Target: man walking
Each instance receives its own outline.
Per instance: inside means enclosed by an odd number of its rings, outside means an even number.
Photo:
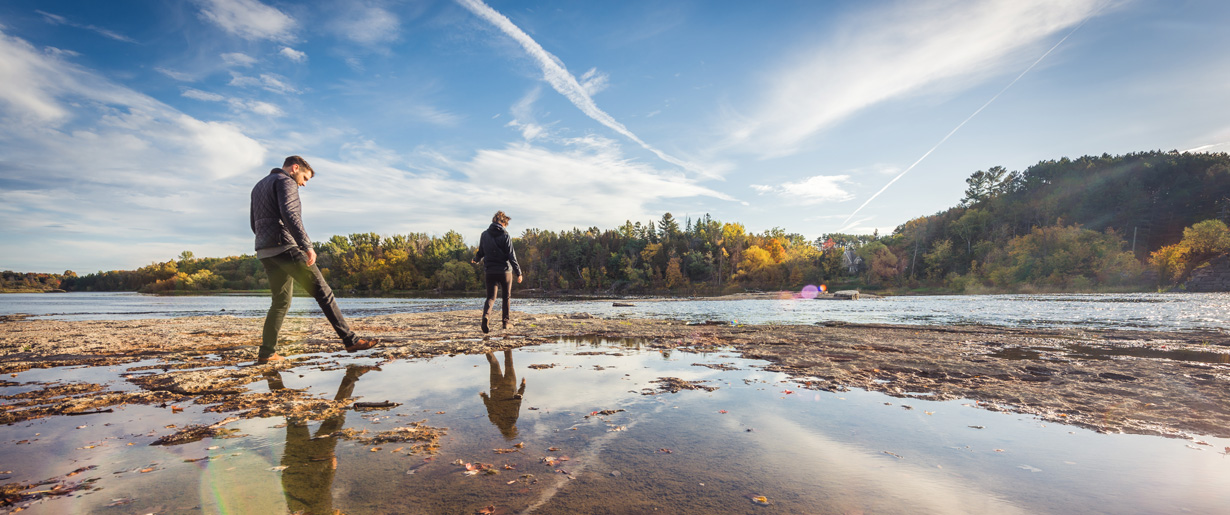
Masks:
[[[376,341],[359,338],[348,326],[336,303],[334,296],[316,264],[316,253],[302,223],[301,208],[298,190],[314,177],[314,171],[301,156],[286,157],[282,168],[275,168],[252,189],[249,221],[255,236],[256,253],[267,273],[272,296],[272,303],[265,319],[257,364],[262,364],[283,359],[275,350],[278,333],[291,303],[294,283],[299,283],[317,302],[349,353],[374,347]]]
[[[486,298],[481,321],[481,328],[484,333],[489,333],[489,323],[488,316],[494,302],[497,286],[501,291],[502,301],[503,329],[508,329],[510,322],[510,291],[514,274],[518,283],[522,282],[522,274],[511,242],[511,238],[506,230],[510,217],[502,211],[497,211],[488,229],[482,233],[477,251],[472,263],[484,261],[486,292]]]

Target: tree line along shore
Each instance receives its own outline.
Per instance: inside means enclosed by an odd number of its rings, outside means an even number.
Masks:
[[[715,294],[759,290],[797,290],[806,285],[827,285],[830,290],[855,288],[873,291],[955,293],[1098,291],[1150,291],[1181,287],[1194,271],[1230,250],[1230,155],[1223,153],[1149,152],[1042,161],[1019,172],[997,166],[972,173],[960,204],[935,214],[911,219],[887,235],[827,233],[814,240],[776,228],[759,233],[749,232],[742,223],[718,221],[708,215],[680,220],[668,212],[656,221],[631,222],[610,229],[589,228],[558,231],[527,228],[513,242],[527,279],[523,288],[547,292],[595,292],[621,294]],[[386,236],[370,233],[339,235],[314,243],[322,271],[339,294],[476,291],[481,287],[480,270],[469,262],[474,251],[455,230],[439,236],[420,233]],[[267,277],[255,255],[197,258],[187,250],[176,258],[131,270],[101,271],[85,275],[2,272],[0,291],[137,291],[149,293],[201,293],[268,289]]]

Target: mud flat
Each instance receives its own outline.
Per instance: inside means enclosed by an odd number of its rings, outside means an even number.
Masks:
[[[1158,435],[1199,440],[1199,434],[1230,438],[1230,336],[1224,333],[1061,330],[1041,330],[979,326],[939,327],[840,324],[733,326],[722,323],[691,325],[676,321],[598,319],[584,313],[568,315],[515,314],[515,327],[485,337],[478,331],[478,311],[386,315],[350,320],[359,334],[383,339],[382,345],[361,355],[386,361],[443,355],[476,354],[579,337],[633,340],[652,347],[689,352],[734,349],[746,357],[767,360],[769,370],[785,372],[814,390],[866,389],[900,397],[940,400],[966,399],[984,409],[1032,414],[1043,420],[1112,432]],[[36,418],[92,412],[123,404],[206,404],[221,417],[293,416],[319,420],[347,407],[348,401],[324,401],[303,396],[300,392],[250,393],[246,384],[263,380],[268,371],[310,364],[333,368],[349,357],[322,318],[287,319],[278,351],[290,359],[270,365],[253,365],[263,320],[221,316],[131,321],[61,321],[8,317],[0,322],[0,385],[20,391],[0,397],[0,423],[10,424]],[[119,391],[82,381],[12,382],[17,373],[34,368],[115,366],[130,365],[125,377],[135,387]]]

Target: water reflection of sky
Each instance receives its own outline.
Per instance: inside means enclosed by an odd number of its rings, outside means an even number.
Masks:
[[[514,299],[514,309],[534,313],[560,313],[583,312],[606,318],[665,318],[692,321],[717,320],[750,324],[808,324],[828,322],[946,325],[978,324],[1020,327],[1069,327],[1168,330],[1204,330],[1223,331],[1230,326],[1230,293],[1140,293],[1130,294],[973,295],[953,296],[906,296],[846,301],[787,299],[729,301],[697,299],[659,301],[630,300],[631,307],[614,307],[612,301]],[[130,293],[72,293],[64,294],[0,294],[0,314],[25,313],[54,319],[79,320],[160,318],[208,315],[263,317],[269,306],[269,297],[236,295],[163,297]],[[482,299],[340,298],[339,303],[347,317],[403,313],[480,309]],[[290,316],[319,316],[319,309],[310,298],[294,298]]]
[[[402,403],[393,410],[346,414],[338,427],[379,431],[420,420],[449,430],[434,461],[388,452],[398,444],[380,446],[377,452],[358,442],[312,439],[333,427],[319,421],[296,433],[280,418],[245,420],[228,425],[246,436],[162,447],[148,445],[155,438],[191,423],[213,423],[225,416],[185,402],[185,412],[150,406],[120,406],[111,414],[49,418],[0,428],[0,463],[13,474],[7,481],[40,480],[93,464],[99,467],[79,477],[96,479],[97,492],[34,504],[28,513],[100,512],[117,499],[127,502],[118,512],[284,512],[311,498],[347,513],[388,512],[468,513],[488,504],[545,513],[585,513],[617,501],[630,512],[743,513],[757,509],[750,497],[764,494],[780,513],[1092,513],[1219,512],[1230,503],[1230,459],[1218,453],[1230,440],[1207,438],[1208,446],[1157,437],[1102,434],[1016,415],[990,412],[954,402],[901,399],[864,391],[838,393],[803,390],[782,375],[758,368],[765,364],[720,351],[703,354],[659,351],[597,341],[567,341],[511,351],[516,381],[526,380],[524,395],[513,415],[519,433],[510,441],[496,424],[479,394],[493,391],[489,363],[482,354],[393,362],[360,375],[339,366],[326,371],[304,366],[280,373],[281,385],[333,398],[349,376],[356,399]],[[124,367],[103,369],[68,368],[20,373],[14,381],[119,377]],[[655,379],[668,376],[704,381],[718,390],[640,395]],[[495,476],[466,476],[453,460],[513,464],[518,470]],[[572,456],[564,465],[577,480],[553,472],[538,459],[551,454]],[[515,483],[521,473],[534,473],[540,482],[533,487]],[[515,441],[525,444],[521,452],[496,456],[491,449],[510,448]],[[627,410],[605,417],[585,417],[605,408]],[[717,370],[693,364],[731,364],[739,370]],[[272,383],[257,381],[251,390],[264,392]],[[494,352],[503,372],[508,357]],[[372,366],[370,357],[345,362]],[[553,368],[531,369],[534,364],[555,364]]]

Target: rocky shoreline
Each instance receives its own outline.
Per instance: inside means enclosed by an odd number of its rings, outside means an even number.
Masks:
[[[1199,442],[1200,435],[1230,438],[1230,336],[1222,333],[1062,330],[1043,330],[977,326],[944,327],[840,324],[805,326],[732,326],[721,323],[693,325],[667,320],[596,319],[585,313],[566,315],[515,314],[516,326],[485,338],[477,329],[478,311],[386,315],[354,319],[351,326],[362,335],[382,338],[382,345],[363,355],[386,361],[446,355],[476,354],[581,337],[639,341],[650,347],[683,351],[734,350],[749,358],[767,360],[766,369],[787,373],[811,389],[836,391],[864,389],[900,397],[939,400],[965,399],[982,409],[1030,414],[1042,420],[1104,431],[1179,437]],[[0,321],[0,386],[22,386],[10,380],[26,369],[71,366],[98,367],[147,363],[128,368],[124,378],[140,388],[114,392],[103,385],[71,381],[26,385],[26,392],[4,396],[0,423],[9,424],[37,418],[96,411],[123,404],[203,404],[223,417],[291,416],[319,420],[347,407],[348,401],[324,401],[293,391],[253,394],[246,387],[272,370],[306,366],[334,367],[349,357],[321,318],[292,318],[284,325],[279,352],[291,359],[268,365],[253,366],[262,320],[222,316],[132,321],[62,321],[7,317]]]

